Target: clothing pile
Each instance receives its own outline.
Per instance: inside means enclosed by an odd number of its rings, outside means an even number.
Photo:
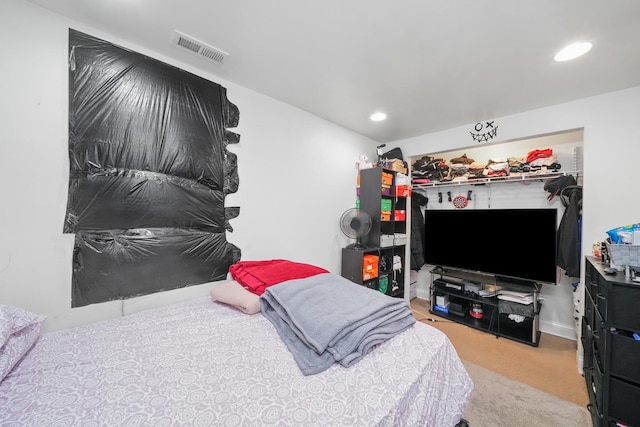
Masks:
[[[423,156],[423,157],[415,161],[412,166],[412,184],[425,184],[434,181],[445,181],[449,174],[450,166],[441,158],[437,158],[430,156]]]
[[[557,156],[553,153],[552,149],[542,149],[534,150],[530,151],[527,155],[526,162],[529,167],[529,171],[538,171],[544,168],[550,171],[557,171],[562,167],[557,161]]]
[[[465,154],[461,156],[453,158],[448,161],[444,159],[431,156],[424,156],[412,163],[412,184],[425,184],[433,182],[459,181],[490,177],[504,177],[523,173],[556,172],[561,169],[561,165],[557,162],[557,158],[552,149],[545,148],[543,149],[536,149],[528,152],[526,157],[500,157],[490,158],[485,164],[477,163]]]
[[[490,177],[496,177],[509,176],[510,172],[508,160],[507,158],[490,158],[486,166],[483,171],[483,176]]]

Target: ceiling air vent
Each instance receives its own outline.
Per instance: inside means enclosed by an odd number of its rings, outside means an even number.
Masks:
[[[221,64],[224,62],[225,58],[229,56],[229,54],[221,50],[209,45],[207,45],[191,37],[174,30],[172,41],[172,44],[185,49],[193,53],[203,57],[211,61]]]

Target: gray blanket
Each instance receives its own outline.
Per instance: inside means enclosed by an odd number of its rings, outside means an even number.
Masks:
[[[304,375],[312,375],[322,372],[336,362],[346,367],[350,366],[360,360],[375,346],[393,337],[414,324],[415,320],[409,306],[403,299],[390,297],[374,290],[363,287],[333,273],[325,273],[302,279],[294,279],[267,288],[264,294],[260,297],[262,314],[271,321]]]

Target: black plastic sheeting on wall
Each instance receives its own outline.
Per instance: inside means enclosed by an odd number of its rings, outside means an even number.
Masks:
[[[74,281],[82,286],[73,286],[72,303],[74,307],[117,299],[149,294],[149,284],[153,284],[153,292],[182,288],[193,284],[225,279],[228,272],[228,265],[220,260],[240,258],[240,251],[236,248],[231,248],[231,253],[227,253],[227,244],[223,233],[210,233],[187,230],[164,228],[162,229],[134,229],[123,232],[85,232],[76,234],[76,241],[74,253]]]
[[[148,227],[166,227],[193,228],[217,233],[224,232],[224,195],[222,190],[214,190],[190,180],[144,171],[113,170],[94,173],[86,177],[71,180],[69,205],[74,209],[67,216],[67,227],[76,230],[117,229],[143,226]]]
[[[76,233],[72,290],[73,307],[224,279],[230,265],[240,260],[240,249],[226,241],[225,231],[232,231],[229,220],[238,216],[239,208],[224,207],[225,196],[238,190],[237,156],[226,149],[227,145],[237,143],[241,137],[228,129],[238,126],[239,110],[226,98],[226,89],[217,84],[159,61],[74,30],[69,30],[69,152],[70,166],[69,189],[64,233]]]

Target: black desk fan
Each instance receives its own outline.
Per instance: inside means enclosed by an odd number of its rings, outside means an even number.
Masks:
[[[356,239],[356,242],[346,246],[350,249],[365,249],[366,247],[361,243],[362,237],[366,235],[371,230],[372,224],[371,216],[362,210],[354,208],[350,208],[341,215],[340,222],[340,227],[342,232],[348,237],[352,239]]]

